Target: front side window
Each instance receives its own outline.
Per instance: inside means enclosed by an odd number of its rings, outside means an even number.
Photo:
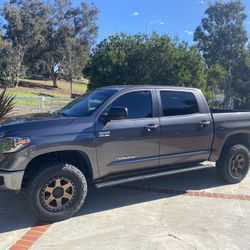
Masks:
[[[151,92],[149,91],[136,91],[138,92],[133,92],[125,94],[121,96],[116,100],[112,103],[112,107],[123,107],[127,108],[128,112],[128,119],[130,119],[149,118],[153,116],[152,105],[152,101]]]
[[[195,97],[192,93],[187,92],[167,91],[162,91],[160,92],[162,105],[163,112],[163,116],[170,116],[185,115],[199,113],[199,109],[197,101]]]
[[[85,117],[89,116],[94,113],[95,110],[112,96],[119,91],[115,89],[100,89],[95,91],[94,91],[77,99],[70,103],[59,112],[63,114],[63,115],[73,117]]]

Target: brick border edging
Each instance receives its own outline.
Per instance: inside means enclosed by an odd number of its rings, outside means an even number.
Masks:
[[[241,195],[236,194],[232,194],[216,193],[201,191],[203,192],[197,191],[178,190],[166,189],[160,189],[152,187],[139,186],[129,185],[123,185],[125,184],[121,185],[114,186],[111,188],[115,188],[128,190],[141,191],[155,193],[162,194],[166,194],[169,196],[183,195],[188,196],[194,197],[209,198],[224,199],[239,200],[243,200],[250,201],[250,195],[246,195],[240,194]]]
[[[13,245],[8,249],[13,250],[27,250],[36,242],[37,242],[40,237],[50,228],[51,224],[46,224],[48,225],[35,226],[30,228],[21,238],[16,241],[14,245]]]

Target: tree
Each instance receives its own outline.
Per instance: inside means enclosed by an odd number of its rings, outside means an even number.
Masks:
[[[67,30],[65,30],[65,17],[71,6],[70,1],[66,0],[55,0],[52,9],[53,9],[52,14],[49,19],[45,34],[45,38],[46,42],[45,46],[43,48],[43,52],[44,59],[48,67],[51,79],[52,79],[54,88],[58,88],[57,83],[58,76],[60,72],[60,68],[61,64],[65,57],[65,47],[67,34]]]
[[[127,84],[148,84],[169,85],[192,86],[205,89],[206,83],[205,65],[199,51],[194,47],[190,47],[185,43],[180,43],[177,39],[173,40],[169,36],[165,35],[161,36],[155,33],[151,35],[142,34],[132,35],[121,33],[110,37],[104,40],[94,49],[89,62],[84,71],[84,73],[90,80],[89,88],[95,88],[108,85]]]
[[[3,39],[3,36],[1,36],[0,51],[0,73],[1,85],[4,85],[4,87],[14,87],[16,78],[16,65],[18,65],[18,61],[19,59],[18,54],[15,48],[12,47],[10,41],[6,40]]]
[[[82,69],[85,65],[89,55],[92,46],[95,41],[98,29],[96,23],[98,11],[95,5],[82,2],[79,7],[73,7],[70,0],[56,0],[48,4],[42,0],[12,0],[6,2],[3,6],[1,14],[4,20],[1,36],[0,53],[2,56],[0,62],[0,74],[1,78],[11,78],[15,85],[18,85],[20,73],[28,76],[39,75],[45,75],[50,76],[53,81],[53,86],[57,88],[57,81],[59,74],[65,75],[65,77],[71,79],[76,76],[82,76]]]
[[[67,77],[82,74],[82,69],[86,63],[86,55],[89,55],[91,47],[95,40],[98,28],[96,24],[97,16],[99,11],[94,4],[89,5],[85,2],[82,2],[79,7],[72,7],[71,2],[67,0],[55,0],[53,5],[51,7],[51,14],[48,19],[46,28],[44,34],[44,43],[37,44],[29,50],[27,61],[37,63],[37,68],[47,68],[50,76],[53,81],[53,86],[57,88],[57,81],[59,73]]]
[[[3,32],[5,40],[9,41],[10,46],[9,51],[10,55],[14,55],[15,61],[14,59],[12,63],[13,71],[13,76],[15,80],[16,86],[19,84],[19,78],[21,69],[23,62],[24,56],[28,49],[36,45],[39,41],[43,39],[42,33],[46,26],[46,22],[49,12],[48,6],[44,4],[41,0],[13,0],[5,3],[2,11],[2,15],[5,20],[3,27]]]
[[[218,64],[214,64],[216,65],[211,65],[207,70],[207,84],[209,88],[210,88],[213,93],[219,93],[222,89],[223,91],[223,86],[226,76],[226,72],[224,68]]]
[[[233,72],[234,68],[242,58],[247,40],[247,34],[243,24],[244,20],[246,19],[245,8],[240,1],[232,1],[228,2],[218,1],[214,4],[210,5],[205,12],[205,17],[202,18],[201,25],[197,27],[194,36],[194,41],[196,41],[199,49],[202,53],[209,68],[213,65],[218,64],[224,68],[226,72],[226,76],[223,87],[224,91],[224,104],[226,108],[229,104],[232,94]]]
[[[235,84],[233,84],[233,90],[237,100],[240,103],[237,105],[241,107],[239,108],[245,108],[249,109],[250,107],[250,90],[249,92],[250,86],[250,48],[248,48],[245,52],[245,54],[243,58],[239,64],[234,68],[234,73],[233,71],[234,78],[233,80]]]
[[[67,12],[65,20],[65,29],[67,33],[65,40],[65,57],[61,65],[63,73],[69,81],[71,88],[71,97],[72,95],[72,87],[73,77],[82,77],[82,70],[85,66],[87,62],[90,52],[91,48],[95,41],[97,34],[96,18],[97,18],[98,11],[94,5],[90,6],[86,3],[82,2],[80,7],[71,9]]]

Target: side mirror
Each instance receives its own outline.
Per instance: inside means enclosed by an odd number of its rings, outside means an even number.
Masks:
[[[106,115],[105,113],[103,119],[104,117],[105,122],[108,122],[112,120],[118,120],[127,119],[128,117],[128,112],[127,108],[123,107],[115,106],[116,107],[111,107],[108,113]]]

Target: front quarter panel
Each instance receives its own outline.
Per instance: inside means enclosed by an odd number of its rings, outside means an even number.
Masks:
[[[18,152],[10,154],[2,154],[0,157],[0,169],[10,171],[16,171],[25,170],[31,160],[41,155],[54,152],[61,151],[75,150],[83,153],[88,156],[91,164],[94,178],[98,178],[99,174],[97,164],[95,145],[95,128],[93,124],[92,118],[75,118],[69,123],[63,124],[59,123],[55,126],[48,126],[36,126],[32,130],[32,125],[29,130],[22,131],[22,133],[31,138],[31,144],[25,148]]]

